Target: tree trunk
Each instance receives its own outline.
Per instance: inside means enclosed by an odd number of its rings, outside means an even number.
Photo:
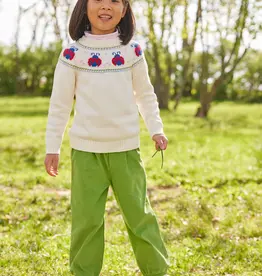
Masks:
[[[17,94],[18,92],[19,85],[20,65],[19,52],[20,54],[19,47],[19,42],[20,28],[20,24],[22,16],[23,10],[21,6],[19,4],[18,10],[19,8],[18,13],[17,20],[16,24],[17,24],[16,28],[15,37],[15,65],[16,63],[15,70],[15,89],[14,93]]]
[[[154,64],[155,72],[155,81],[154,86],[155,92],[157,96],[159,104],[159,108],[162,109],[168,109],[169,93],[169,89],[166,84],[165,79],[163,76],[163,73],[160,66],[161,58],[160,59],[159,49],[160,45],[158,43],[157,38],[155,33],[154,24],[153,8],[149,5],[148,14],[148,22],[151,35],[151,39],[152,51],[154,58],[153,60]]]
[[[200,107],[198,108],[195,116],[197,117],[206,118],[208,115],[209,111],[211,107],[211,104],[214,98],[219,87],[224,81],[224,80],[221,76],[215,80],[213,84],[210,92],[208,92],[207,86],[204,91],[200,91],[201,95],[200,96]]]

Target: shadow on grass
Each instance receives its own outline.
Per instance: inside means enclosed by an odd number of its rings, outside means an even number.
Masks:
[[[243,184],[247,184],[251,182],[258,184],[261,184],[262,182],[262,178],[233,178],[229,179],[223,179],[225,180],[219,179],[211,179],[207,180],[207,182],[215,184],[211,187],[216,188],[220,188],[225,186],[229,186]]]

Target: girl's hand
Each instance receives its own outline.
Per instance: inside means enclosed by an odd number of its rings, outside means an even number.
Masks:
[[[56,177],[58,174],[59,155],[60,154],[46,154],[45,162],[45,166],[47,173],[51,176]]]
[[[152,139],[154,142],[155,140],[155,146],[156,150],[166,150],[168,142],[168,141],[167,137],[163,134],[157,134],[153,136]]]

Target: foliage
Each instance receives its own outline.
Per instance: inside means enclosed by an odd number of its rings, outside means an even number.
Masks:
[[[15,58],[15,48],[0,47],[0,59],[1,63],[0,72],[0,95],[13,95],[17,94],[21,95],[42,96],[50,96],[52,90],[53,76],[56,63],[61,50],[61,45],[59,44],[52,44],[47,48],[37,48],[31,51],[27,50],[20,52],[18,64],[20,68],[18,82],[18,91],[16,92],[15,76],[16,72],[16,66],[17,62]],[[261,82],[262,78],[261,67],[261,52],[254,50],[247,54],[246,58],[242,62],[240,66],[236,69],[232,83],[224,86],[224,90],[219,93],[216,99],[223,100],[238,100],[256,102],[261,102]],[[199,77],[201,73],[201,68],[200,64],[201,58],[201,53],[195,52],[192,58],[192,70],[194,74],[194,80],[190,97],[195,100],[199,99],[200,86]],[[210,66],[210,75],[214,74],[218,69],[219,65],[218,61],[219,57],[215,54],[209,54]],[[152,80],[156,77],[154,72],[151,68]],[[177,70],[181,69],[182,65],[177,64]],[[148,58],[150,67],[152,67],[151,60],[152,59]]]
[[[16,52],[15,48],[0,47],[0,60],[1,64],[0,73],[0,95],[10,95],[14,94],[33,95],[50,95],[52,88],[54,70],[61,50],[61,46],[60,43],[49,44],[49,47],[45,48],[39,47],[32,50],[26,48],[24,51],[20,51],[18,57],[16,57]],[[19,68],[18,75],[16,78],[17,69]]]

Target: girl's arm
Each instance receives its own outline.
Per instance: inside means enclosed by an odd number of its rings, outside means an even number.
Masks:
[[[51,96],[46,130],[46,154],[60,154],[60,149],[62,142],[64,134],[65,129],[69,119],[72,108],[74,98],[75,82],[75,71],[70,67],[66,65],[59,60],[56,66],[53,83],[53,87]]]
[[[137,105],[140,112],[152,139],[156,134],[163,134],[163,124],[160,115],[159,107],[156,94],[154,92],[154,88],[151,83],[148,72],[148,66],[145,57],[143,52],[141,59],[138,63],[134,65],[132,70],[133,86],[135,96]]]

